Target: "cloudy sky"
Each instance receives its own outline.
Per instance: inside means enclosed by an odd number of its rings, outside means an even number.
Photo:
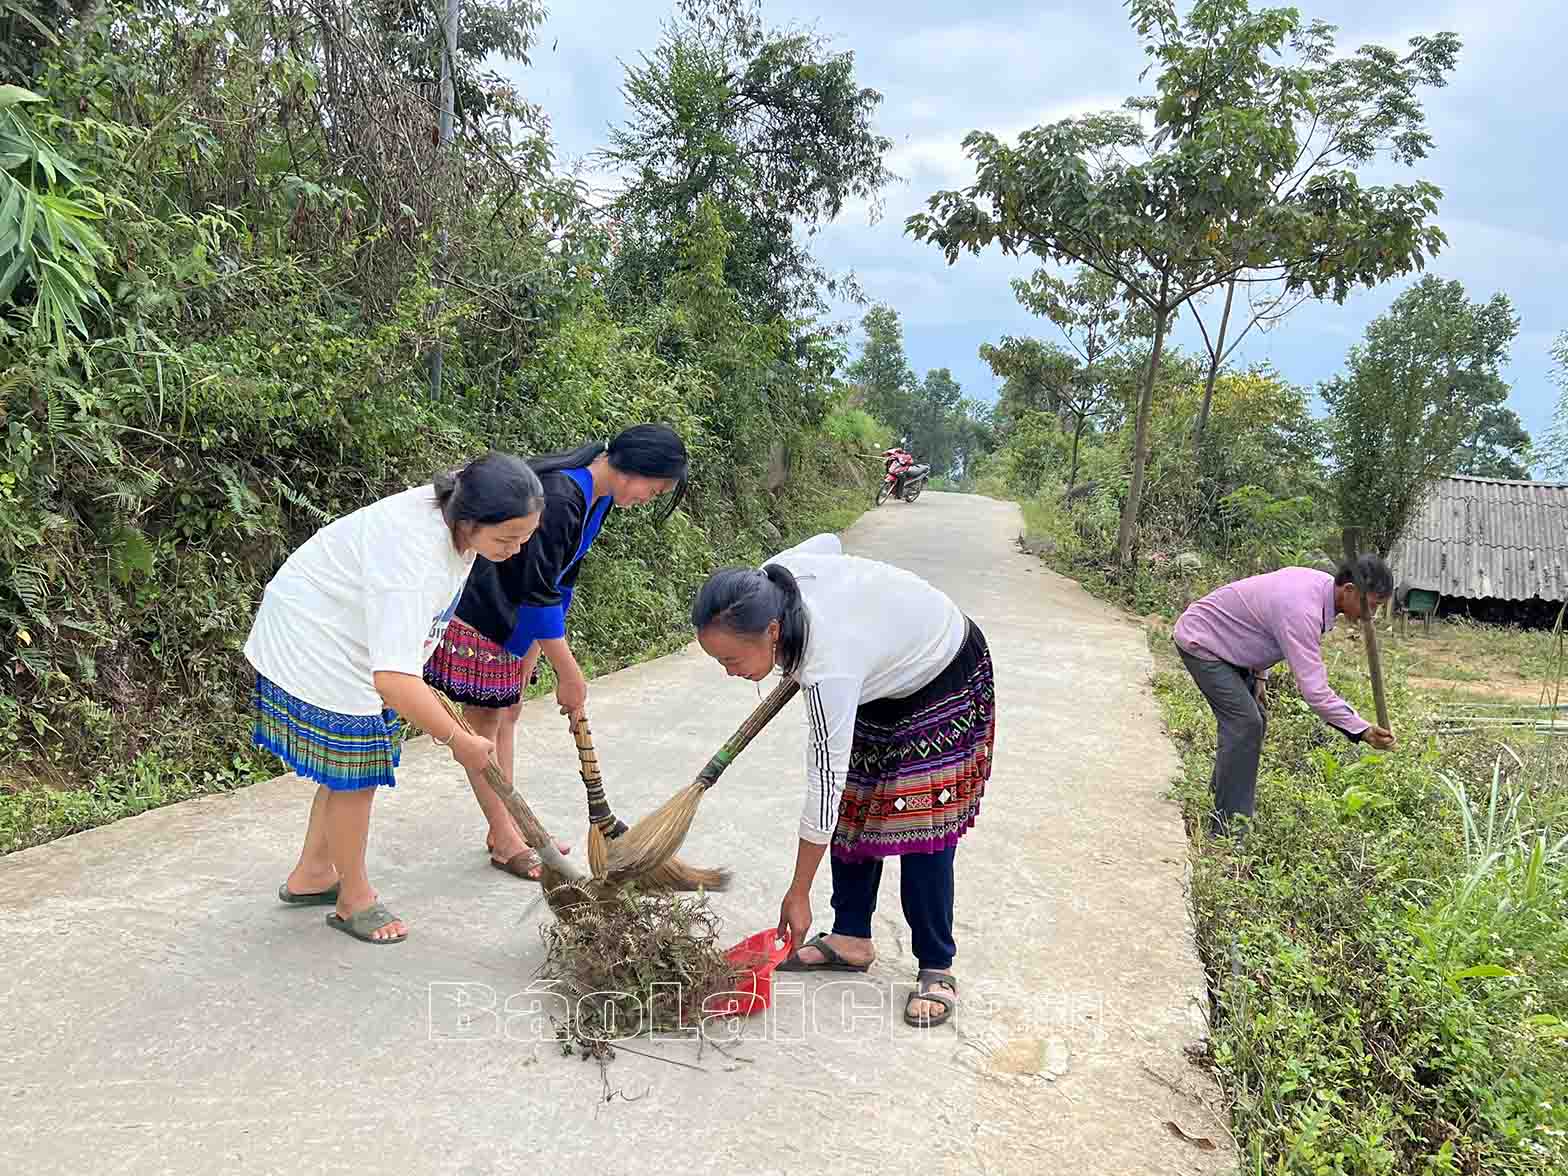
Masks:
[[[904,236],[903,221],[932,191],[965,186],[974,175],[959,143],[972,128],[1010,136],[1035,124],[1118,105],[1125,96],[1146,91],[1137,76],[1146,62],[1121,5],[1104,0],[1055,5],[996,0],[978,17],[959,17],[958,6],[921,1],[766,0],[765,11],[773,24],[807,24],[854,54],[858,81],[884,94],[877,128],[895,143],[890,166],[905,181],[886,191],[883,217],[871,224],[865,208],[853,209],[817,238],[816,251],[831,269],[855,271],[870,299],[890,303],[903,316],[910,359],[917,372],[948,366],[969,395],[994,400],[997,382],[976,354],[979,345],[1009,333],[1052,337],[1054,328],[1016,304],[1007,281],[1032,267],[994,252],[947,266],[938,250]],[[1512,404],[1533,434],[1548,425],[1556,399],[1546,350],[1557,333],[1568,328],[1568,231],[1563,222],[1568,95],[1561,78],[1568,9],[1560,0],[1428,1],[1298,0],[1304,16],[1338,24],[1341,49],[1374,42],[1402,48],[1410,35],[1452,30],[1464,41],[1454,81],[1424,98],[1437,149],[1417,173],[1445,192],[1439,222],[1451,241],[1429,271],[1462,281],[1473,301],[1506,292],[1523,321],[1506,376],[1513,385]],[[649,0],[554,0],[531,67],[503,67],[549,114],[564,163],[603,144],[607,127],[623,119],[622,65],[656,43],[669,6]],[[1351,297],[1344,306],[1306,304],[1275,331],[1250,337],[1238,359],[1272,362],[1289,380],[1309,388],[1340,370],[1346,350],[1404,286],[1396,283]],[[1184,326],[1176,341],[1195,347],[1196,331]]]

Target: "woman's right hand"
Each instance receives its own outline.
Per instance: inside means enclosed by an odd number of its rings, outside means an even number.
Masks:
[[[452,741],[451,750],[454,759],[469,772],[482,776],[495,751],[495,746],[492,740],[476,734],[465,731],[458,731]]]
[[[1395,746],[1396,741],[1394,733],[1374,724],[1364,733],[1363,740],[1378,750],[1388,750]]]

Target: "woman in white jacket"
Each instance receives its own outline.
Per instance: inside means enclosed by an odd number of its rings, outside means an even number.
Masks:
[[[975,822],[989,776],[995,735],[993,669],[984,635],[945,594],[903,568],[843,554],[836,536],[822,534],[774,558],[763,567],[720,570],[702,587],[692,611],[700,645],[731,674],[759,682],[777,670],[800,681],[807,723],[807,795],[799,826],[795,876],[781,904],[779,930],[789,931],[798,946],[781,970],[866,972],[875,956],[870,926],[885,857],[900,855],[902,903],[918,965],[916,987],[906,1003],[905,1021],[927,1028],[947,1022],[956,1007],[957,984],[952,975],[954,854],[959,840]],[[812,881],[831,844],[834,930],[801,943],[813,919],[809,899]]]

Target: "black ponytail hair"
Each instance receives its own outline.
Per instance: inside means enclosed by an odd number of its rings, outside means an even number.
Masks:
[[[513,455],[492,451],[471,461],[460,469],[439,474],[433,480],[437,505],[455,541],[459,524],[494,525],[539,512],[544,508],[544,491],[538,476],[525,460]]]
[[[689,457],[680,436],[669,426],[661,424],[640,424],[624,430],[608,442],[591,442],[575,448],[533,458],[528,463],[537,474],[588,466],[602,454],[608,454],[609,464],[619,472],[652,478],[673,480],[676,484],[667,505],[656,520],[661,525],[679,505],[687,492]]]
[[[728,568],[715,572],[698,592],[691,613],[692,626],[699,631],[714,623],[728,631],[754,637],[764,633],[771,622],[777,620],[780,626],[777,662],[786,674],[796,674],[803,660],[809,635],[809,622],[797,581],[788,569],[778,564],[769,564],[761,569],[745,568]]]

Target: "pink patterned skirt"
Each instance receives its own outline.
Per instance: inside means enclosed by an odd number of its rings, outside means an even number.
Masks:
[[[425,682],[458,703],[498,709],[508,707],[519,701],[523,687],[521,673],[524,659],[510,653],[462,621],[454,617],[424,667],[423,676]]]

